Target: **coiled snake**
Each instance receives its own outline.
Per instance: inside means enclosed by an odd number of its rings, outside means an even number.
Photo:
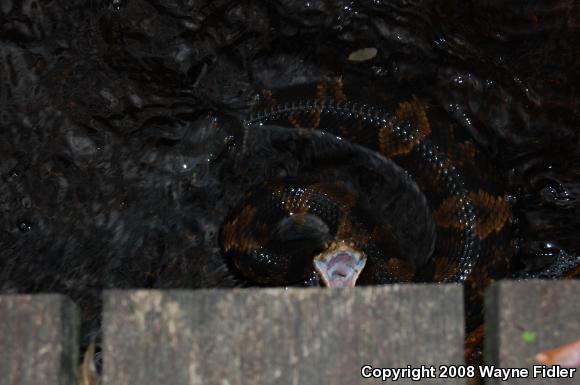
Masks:
[[[390,92],[383,87],[335,79],[318,83],[295,86],[276,91],[264,90],[246,122],[247,131],[260,130],[300,140],[322,143],[316,148],[348,148],[351,153],[340,173],[318,163],[328,163],[328,159],[309,159],[309,165],[290,176],[273,178],[256,184],[226,219],[221,232],[221,248],[233,267],[243,279],[253,284],[282,286],[301,283],[309,285],[346,286],[395,282],[465,282],[469,295],[481,299],[481,293],[491,280],[505,275],[512,260],[511,231],[512,211],[492,162],[469,134],[440,108],[412,95]],[[345,142],[353,144],[350,148],[338,143]]]

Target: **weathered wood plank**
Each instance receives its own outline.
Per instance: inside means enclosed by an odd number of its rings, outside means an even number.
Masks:
[[[0,295],[0,383],[10,385],[74,385],[78,361],[78,342],[79,324],[78,311],[75,304],[68,299],[60,295]]]
[[[401,368],[463,363],[463,348],[464,330],[462,288],[456,285],[394,285],[381,287],[364,287],[353,290],[303,289],[256,289],[177,291],[110,291],[105,294],[104,329],[104,385],[203,384],[253,385],[324,384],[343,385],[385,383],[379,380],[361,378],[361,366],[368,365],[379,368]],[[465,382],[438,378],[427,380],[429,384]],[[396,382],[403,384],[417,383],[407,378]]]
[[[580,384],[580,369],[576,370],[573,378],[550,378],[540,375],[534,379],[533,365],[541,365],[533,359],[537,353],[577,340],[580,336],[580,281],[543,281],[535,280],[526,282],[504,281],[493,285],[486,294],[486,334],[484,354],[486,363],[504,368],[529,368],[529,378],[513,378],[506,382],[489,379],[488,384],[572,384]]]

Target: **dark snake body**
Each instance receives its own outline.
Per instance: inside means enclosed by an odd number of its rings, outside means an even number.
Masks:
[[[324,227],[325,239],[345,239],[362,249],[369,248],[370,273],[361,277],[360,284],[378,284],[392,282],[465,282],[467,287],[468,325],[476,325],[480,317],[482,292],[493,280],[508,275],[513,260],[512,233],[512,211],[499,177],[486,153],[463,128],[440,109],[413,95],[395,97],[386,90],[367,84],[344,84],[340,79],[270,91],[265,89],[246,122],[247,131],[253,130],[260,126],[285,127],[308,137],[309,133],[320,130],[341,138],[395,163],[418,190],[408,186],[405,194],[427,208],[415,211],[412,216],[429,214],[421,223],[428,223],[420,231],[429,235],[429,220],[434,224],[434,247],[425,246],[421,251],[430,255],[409,256],[402,245],[405,231],[397,231],[397,217],[403,217],[407,202],[392,203],[390,224],[368,219],[369,208],[357,186],[333,182],[333,177],[321,175],[319,179],[294,177],[259,184],[228,217],[221,231],[222,249],[242,276],[250,283],[279,286],[294,283],[291,277],[312,280],[311,267],[307,262],[293,265],[292,257],[274,243],[286,229],[308,228],[302,235],[316,233],[318,228]],[[299,248],[299,242],[294,242],[292,247]],[[396,183],[406,183],[400,177]]]

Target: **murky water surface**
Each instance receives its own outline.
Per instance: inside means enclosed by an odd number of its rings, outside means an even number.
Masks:
[[[83,309],[88,342],[100,304],[100,293],[104,288],[231,287],[239,284],[222,260],[216,238],[225,215],[242,194],[237,187],[247,182],[231,175],[232,154],[238,150],[239,122],[245,118],[258,90],[342,75],[388,79],[404,87],[413,87],[446,110],[493,159],[505,184],[515,212],[518,276],[563,277],[578,269],[580,252],[580,4],[572,0],[548,1],[344,1],[171,1],[147,0],[71,1],[4,0],[0,6],[0,292],[60,292],[69,294]]]

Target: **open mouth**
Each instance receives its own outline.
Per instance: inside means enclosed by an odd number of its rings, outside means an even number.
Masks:
[[[318,255],[314,258],[314,265],[315,269],[320,276],[325,285],[329,287],[354,287],[359,276],[366,263],[366,255],[345,242],[334,243],[322,253]]]

